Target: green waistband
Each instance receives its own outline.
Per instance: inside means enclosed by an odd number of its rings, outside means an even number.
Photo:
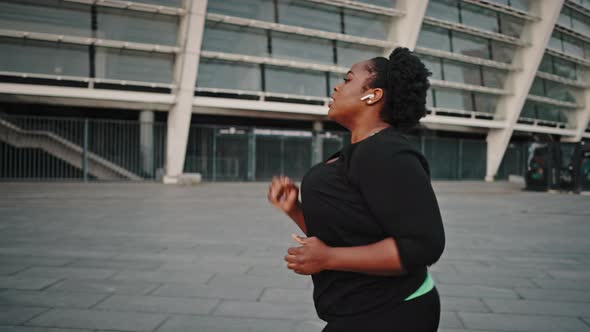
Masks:
[[[405,299],[405,301],[408,301],[425,294],[427,293],[434,288],[434,282],[429,273],[430,272],[427,272],[427,276],[422,284],[415,292]]]

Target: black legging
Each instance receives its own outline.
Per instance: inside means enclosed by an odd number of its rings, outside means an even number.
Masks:
[[[436,332],[438,328],[440,317],[440,299],[436,287],[426,294],[394,306],[357,316],[341,318],[337,320],[329,322],[322,332],[356,332],[360,331],[381,332]]]

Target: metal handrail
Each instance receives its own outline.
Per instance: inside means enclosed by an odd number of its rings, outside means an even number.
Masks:
[[[462,24],[438,19],[431,17],[424,17],[424,23],[426,24],[448,29],[465,33],[498,41],[522,47],[531,45],[530,44],[517,38],[502,34],[487,31],[473,27]]]
[[[180,48],[175,46],[169,46],[157,44],[153,44],[121,41],[88,37],[84,37],[46,33],[4,29],[0,29],[0,37],[7,37],[44,41],[59,42],[78,45],[94,45],[94,46],[120,49],[124,49],[171,54],[179,53]]]
[[[137,11],[161,14],[167,15],[180,16],[185,14],[186,10],[182,8],[158,5],[148,4],[143,3],[139,2],[116,0],[64,0],[62,1],[77,3],[115,8],[132,10]]]
[[[514,65],[492,60],[484,59],[476,57],[450,52],[417,46],[414,51],[419,54],[434,56],[457,61],[467,63],[485,66],[487,67],[500,69],[512,71],[520,70],[520,68]]]
[[[362,45],[386,48],[390,48],[394,46],[391,42],[383,40],[367,38],[332,32],[295,26],[258,20],[241,18],[233,16],[209,13],[205,16],[207,21],[225,23],[245,27],[257,28],[265,30],[269,30],[279,32],[290,33],[303,36],[313,37],[331,40],[335,40]]]

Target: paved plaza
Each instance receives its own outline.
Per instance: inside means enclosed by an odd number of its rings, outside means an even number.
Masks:
[[[267,183],[207,183],[196,186],[166,186],[152,183],[120,184],[38,183],[18,184],[0,183],[0,332],[156,331],[161,332],[208,331],[320,332],[324,324],[316,316],[312,301],[312,285],[309,277],[293,274],[284,267],[283,257],[288,247],[294,245],[289,235],[297,230],[293,223],[266,202]],[[483,331],[590,331],[590,196],[523,192],[518,185],[506,183],[458,182],[435,182],[447,235],[447,246],[442,258],[432,269],[442,300],[441,332]]]

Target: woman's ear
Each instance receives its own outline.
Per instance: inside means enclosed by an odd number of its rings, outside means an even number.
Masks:
[[[369,104],[374,104],[381,100],[383,97],[384,92],[383,89],[379,88],[374,88],[376,89],[372,89],[372,90],[370,93],[374,95],[374,96],[366,101],[368,105]]]

